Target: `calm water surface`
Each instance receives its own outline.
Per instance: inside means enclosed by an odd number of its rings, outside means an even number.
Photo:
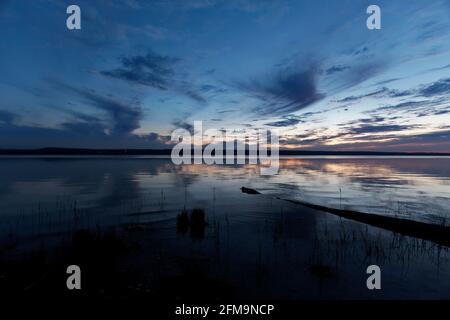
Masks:
[[[261,177],[258,167],[250,165],[240,166],[173,165],[170,159],[154,157],[91,158],[87,157],[60,157],[56,158],[0,158],[0,213],[3,217],[20,214],[26,215],[44,209],[53,213],[59,206],[72,204],[80,208],[95,210],[152,210],[162,205],[179,207],[179,203],[207,201],[238,189],[243,185],[256,188],[264,193],[340,208],[348,208],[386,215],[401,215],[407,218],[441,223],[449,217],[450,199],[450,158],[432,158],[324,157],[293,157],[281,159],[279,175]]]
[[[30,243],[47,248],[62,245],[58,235],[85,227],[93,229],[109,225],[118,226],[130,237],[136,237],[142,245],[139,255],[128,257],[125,265],[133,268],[127,272],[126,288],[135,286],[140,289],[145,282],[151,292],[160,286],[166,287],[170,282],[163,279],[192,274],[201,275],[200,285],[215,281],[226,284],[236,297],[253,298],[448,298],[450,294],[450,252],[432,243],[425,242],[274,199],[279,196],[332,206],[440,223],[447,217],[450,206],[450,158],[416,158],[294,157],[281,159],[279,175],[261,177],[258,166],[216,166],[196,165],[174,166],[170,159],[159,157],[72,157],[0,158],[0,240],[12,241],[17,234],[22,239],[15,248],[14,256]],[[202,234],[179,234],[175,219],[183,208],[202,208],[206,214],[207,226]],[[376,292],[366,289],[366,267],[375,263],[383,269],[383,290]],[[264,196],[242,194],[240,186],[252,187],[264,192]],[[325,266],[332,274],[324,276],[314,270],[318,266]],[[167,292],[180,292],[178,287]],[[134,227],[128,231],[128,222]]]

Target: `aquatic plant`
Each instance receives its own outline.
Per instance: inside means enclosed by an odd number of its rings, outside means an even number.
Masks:
[[[178,232],[183,234],[187,232],[189,227],[189,222],[190,224],[188,212],[186,209],[183,209],[181,213],[177,215],[177,230]]]

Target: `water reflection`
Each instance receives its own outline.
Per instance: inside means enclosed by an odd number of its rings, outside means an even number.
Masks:
[[[56,159],[4,158],[0,159],[0,241],[17,244],[12,250],[20,253],[25,245],[45,248],[46,254],[71,250],[50,250],[67,244],[66,235],[86,229],[81,252],[87,251],[90,264],[103,271],[98,252],[108,251],[116,259],[117,247],[127,249],[119,270],[125,265],[130,266],[128,271],[110,275],[115,279],[121,279],[125,296],[137,294],[132,288],[142,289],[143,282],[151,294],[170,297],[183,291],[187,298],[199,293],[215,296],[227,292],[223,285],[236,295],[247,298],[386,298],[449,297],[449,251],[433,243],[403,236],[275,199],[270,194],[338,207],[350,207],[382,214],[400,215],[413,219],[439,219],[447,214],[449,203],[450,159],[412,158],[290,158],[280,160],[280,174],[272,176],[260,176],[258,167],[253,165],[206,166],[202,165],[174,166],[168,158],[122,158],[60,158]],[[381,265],[386,286],[377,297],[364,286],[366,279],[365,267],[371,264]],[[241,192],[241,186],[251,187],[269,195],[257,195]],[[116,238],[103,235],[101,230],[117,230]],[[15,285],[22,274],[8,278]],[[131,248],[139,253],[128,253]]]
[[[30,214],[38,205],[51,212],[61,202],[77,202],[78,208],[111,212],[123,210],[128,203],[133,202],[135,206],[134,210],[142,211],[160,209],[164,205],[166,210],[178,210],[188,202],[202,206],[211,202],[213,190],[222,196],[228,195],[244,185],[253,187],[265,193],[336,207],[344,207],[382,214],[401,215],[420,220],[438,220],[447,217],[450,203],[450,159],[444,158],[291,158],[280,159],[280,174],[272,176],[261,176],[256,165],[230,165],[218,166],[192,165],[174,166],[169,159],[138,157],[124,158],[4,158],[0,160],[0,214],[4,217],[19,214]]]
[[[396,215],[402,214],[418,220],[425,220],[434,219],[439,221],[448,214],[449,198],[450,159],[446,158],[337,158],[333,159],[290,159],[282,162],[282,173],[274,179],[282,182],[281,190],[287,189],[293,191],[293,185],[298,191],[290,196],[314,203],[322,203],[334,207],[344,207],[376,213]],[[272,191],[277,193],[279,184],[275,183]]]

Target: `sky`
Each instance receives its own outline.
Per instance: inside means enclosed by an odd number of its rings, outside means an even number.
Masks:
[[[0,148],[74,147],[79,148],[171,148],[170,135],[177,128],[191,129],[194,121],[203,121],[205,128],[236,130],[266,128],[279,130],[281,148],[309,150],[406,151],[411,152],[450,152],[450,1],[442,0],[377,1],[349,0],[330,1],[204,0],[155,1],[57,0],[0,0]],[[370,30],[366,27],[367,7],[376,3],[381,9],[381,30]],[[66,9],[71,3],[81,7],[81,30],[68,30]]]

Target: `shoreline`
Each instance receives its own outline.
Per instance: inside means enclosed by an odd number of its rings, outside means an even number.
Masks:
[[[72,148],[50,147],[45,148],[29,149],[16,149],[0,148],[0,156],[4,156],[23,155],[27,156],[40,155],[42,156],[69,155],[75,156],[98,155],[122,156],[127,155],[149,155],[170,156],[172,152],[172,148],[164,149],[108,149]],[[295,150],[279,149],[279,156],[378,156],[393,156],[408,157],[412,156],[439,157],[450,157],[450,153],[438,152],[402,152],[380,151],[326,151],[304,150]],[[249,150],[245,150],[245,155],[249,156]],[[237,155],[235,151],[234,155]]]

